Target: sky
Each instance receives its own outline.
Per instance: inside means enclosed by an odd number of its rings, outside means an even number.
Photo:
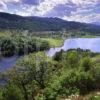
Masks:
[[[100,0],[0,0],[0,12],[7,12],[9,13],[16,14],[24,16],[32,16],[49,17],[57,17],[65,20],[72,21],[82,22],[91,23],[97,22],[97,23],[99,22],[100,24]]]

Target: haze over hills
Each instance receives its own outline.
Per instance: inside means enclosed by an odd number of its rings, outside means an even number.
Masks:
[[[96,25],[100,25],[100,22],[93,22],[92,24]]]
[[[72,21],[66,21],[58,18],[54,18],[38,17],[31,16],[29,17],[23,17],[18,15],[6,13],[0,12],[0,29],[19,29],[17,30],[21,29],[25,30],[40,31],[59,31],[65,29],[68,31],[80,31],[89,32],[96,33],[100,33],[100,26],[98,25],[89,24],[76,22]]]

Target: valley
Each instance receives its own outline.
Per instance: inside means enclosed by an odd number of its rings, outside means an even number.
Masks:
[[[5,13],[0,13],[0,100],[66,100],[67,98],[70,100],[100,100],[100,26],[92,24],[83,23],[71,21],[67,21],[57,18],[52,18],[30,17],[26,17],[13,14]]]

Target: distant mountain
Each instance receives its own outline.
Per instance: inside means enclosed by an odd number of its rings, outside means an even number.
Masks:
[[[82,23],[71,21],[66,21],[58,18],[54,18],[38,17],[23,17],[18,15],[6,13],[0,12],[0,29],[19,29],[17,30],[21,29],[25,30],[40,31],[59,31],[63,29],[66,29],[68,31],[80,31],[89,32],[96,33],[100,33],[100,26],[95,25],[91,24]]]
[[[96,25],[100,25],[100,22],[93,22],[92,24]]]

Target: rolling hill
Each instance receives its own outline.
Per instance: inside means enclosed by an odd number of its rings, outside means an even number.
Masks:
[[[38,17],[33,16],[27,17],[23,17],[18,15],[6,13],[0,12],[0,29],[16,29],[20,30],[21,29],[25,30],[40,31],[59,31],[63,29],[66,29],[68,31],[80,31],[89,32],[96,33],[100,33],[100,26],[91,24],[82,23],[71,21],[66,21],[58,18],[54,18]]]

